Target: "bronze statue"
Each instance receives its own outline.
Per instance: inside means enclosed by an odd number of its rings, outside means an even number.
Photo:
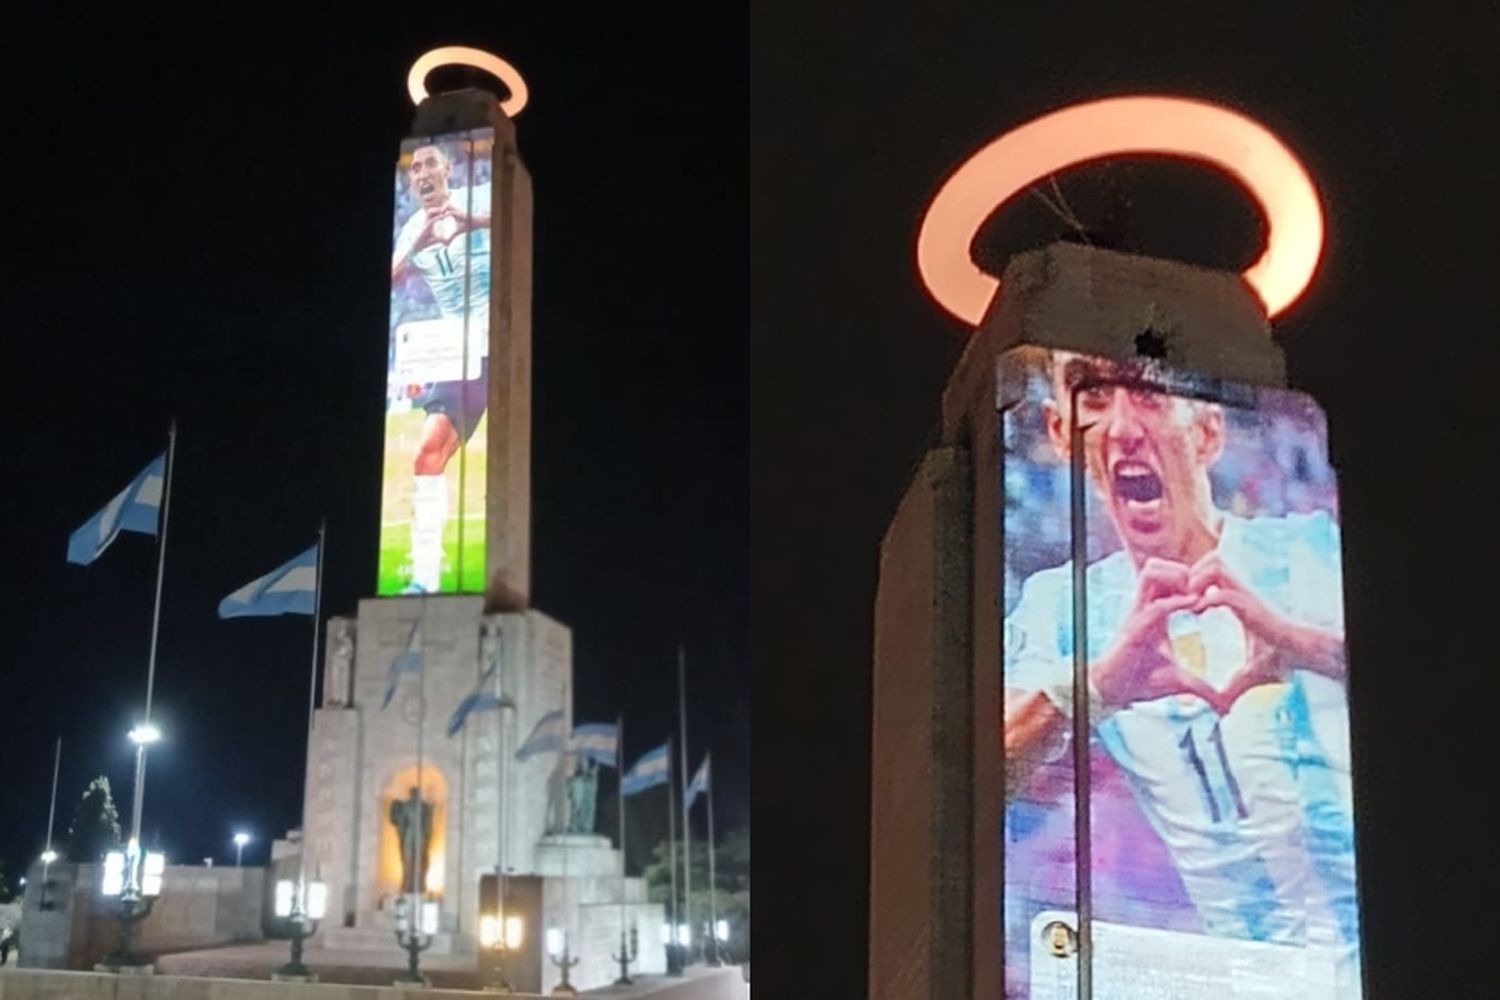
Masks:
[[[433,808],[432,803],[421,800],[418,788],[412,786],[406,799],[393,801],[390,808],[389,819],[396,828],[400,842],[402,867],[402,893],[423,892],[425,888],[430,848]]]
[[[571,813],[569,833],[592,834],[595,830],[595,811],[598,779],[596,762],[591,758],[583,760],[568,782],[568,789]]]

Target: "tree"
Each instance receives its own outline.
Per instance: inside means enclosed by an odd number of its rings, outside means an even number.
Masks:
[[[716,883],[712,902],[716,904],[718,918],[729,923],[730,937],[725,949],[727,961],[741,962],[749,960],[750,946],[750,835],[748,829],[737,829],[724,834],[719,838],[715,861]],[[695,924],[701,924],[708,920],[712,910],[710,905],[708,849],[702,838],[695,838],[691,852],[692,891],[691,906]],[[652,853],[653,859],[644,870],[650,900],[667,906],[670,892],[671,880],[669,843],[664,840],[657,843]],[[677,844],[678,892],[682,892],[682,843]],[[678,914],[679,921],[684,922],[683,914]]]
[[[121,832],[117,810],[113,802],[109,782],[107,776],[99,776],[91,781],[77,805],[68,832],[67,859],[79,863],[98,863],[107,852],[120,848]]]

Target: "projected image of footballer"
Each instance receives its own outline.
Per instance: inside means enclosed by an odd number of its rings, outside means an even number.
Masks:
[[[450,188],[454,160],[441,144],[418,146],[412,153],[406,181],[418,207],[396,233],[391,268],[393,289],[399,289],[408,273],[419,274],[444,322],[454,325],[453,336],[463,338],[466,365],[461,379],[409,387],[413,405],[427,414],[413,464],[414,485],[410,550],[412,578],[407,592],[430,593],[440,590],[444,548],[444,530],[450,516],[446,471],[449,462],[483,421],[487,402],[491,187],[489,183]]]
[[[1075,398],[1089,484],[1120,545],[1086,567],[1088,697],[1095,744],[1116,766],[1174,870],[1161,878],[1181,884],[1203,934],[1325,949],[1339,956],[1340,997],[1357,979],[1358,925],[1348,739],[1339,527],[1329,509],[1275,516],[1241,516],[1215,507],[1209,472],[1226,452],[1226,420],[1218,404],[1165,393],[1141,383],[1136,367],[1058,352],[1052,355],[1049,399],[1041,405],[1046,435],[1058,460],[1069,461]],[[1066,562],[1030,573],[1006,622],[1004,735],[1008,797],[1022,796],[1047,769],[1066,764],[1073,712],[1072,567]],[[1091,537],[1090,551],[1114,548]]]

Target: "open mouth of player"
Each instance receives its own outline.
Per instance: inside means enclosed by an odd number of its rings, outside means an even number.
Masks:
[[[1115,495],[1126,511],[1132,514],[1149,515],[1160,511],[1163,494],[1163,485],[1159,476],[1145,464],[1132,461],[1123,461],[1116,465],[1112,474]]]
[[[424,181],[419,183],[418,188],[419,195],[424,196],[431,194],[435,191],[435,185],[429,181]]]

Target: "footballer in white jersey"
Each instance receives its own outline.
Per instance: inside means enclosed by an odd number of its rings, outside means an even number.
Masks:
[[[1224,451],[1225,422],[1219,405],[1167,394],[1130,380],[1118,365],[1059,353],[1052,374],[1052,399],[1043,406],[1048,437],[1060,458],[1070,458],[1072,400],[1076,398],[1088,478],[1123,547],[1086,567],[1088,695],[1095,738],[1124,776],[1131,793],[1170,857],[1205,934],[1276,943],[1327,947],[1345,959],[1344,982],[1357,976],[1358,925],[1350,787],[1339,531],[1329,512],[1250,518],[1215,509],[1208,472]],[[1032,573],[1005,623],[1005,744],[1008,797],[1024,794],[1029,778],[1063,758],[1071,729],[1074,643],[1071,563]]]
[[[476,430],[486,411],[489,333],[491,185],[485,183],[452,190],[449,185],[453,161],[439,144],[418,146],[412,154],[407,183],[419,206],[396,235],[392,261],[393,289],[412,268],[420,273],[444,320],[463,325],[470,358],[479,358],[477,377],[411,387],[412,401],[428,413],[415,457],[412,532],[412,592],[436,592],[440,586],[444,529],[449,515],[445,470],[450,459]]]

